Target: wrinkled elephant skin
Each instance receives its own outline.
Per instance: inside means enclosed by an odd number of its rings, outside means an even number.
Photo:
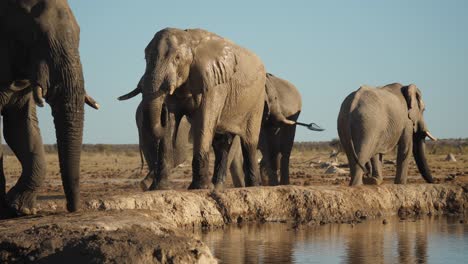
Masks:
[[[434,139],[428,131],[423,115],[425,107],[420,90],[413,84],[405,86],[395,83],[377,88],[364,86],[349,95],[342,103],[338,119],[338,132],[341,143],[349,161],[351,178],[350,185],[359,185],[365,183],[378,184],[382,183],[382,163],[383,155],[397,148],[397,167],[395,183],[406,184],[411,151],[412,152],[419,170],[424,179],[429,183],[433,182],[430,169],[427,163],[424,151],[424,141],[426,136]],[[374,177],[363,181],[363,174],[369,171],[370,166]]]
[[[79,26],[66,0],[44,0],[40,1],[1,1],[0,5],[0,106],[3,116],[4,136],[8,144],[21,163],[23,170],[18,182],[5,194],[3,169],[0,174],[0,204],[6,205],[13,214],[31,214],[35,212],[36,192],[42,185],[46,171],[43,146],[37,120],[35,104],[42,105],[44,98],[51,107],[56,131],[57,145],[63,185],[66,197],[68,211],[77,211],[79,206],[79,184],[80,162],[85,102],[97,108],[98,104],[90,97],[86,95],[79,52]]]

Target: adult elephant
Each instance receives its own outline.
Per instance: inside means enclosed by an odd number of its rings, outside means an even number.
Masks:
[[[301,112],[302,104],[301,95],[293,84],[285,80],[268,73],[266,84],[267,90],[275,90],[278,98],[273,98],[269,97],[268,103],[265,108],[260,137],[259,148],[262,154],[262,159],[260,163],[262,182],[266,183],[266,178],[268,178],[268,185],[284,185],[289,184],[289,164],[290,156],[294,141],[296,129],[296,125],[289,125],[277,122],[269,110],[276,104],[280,107],[279,111],[289,120],[296,122]],[[279,182],[277,172],[280,168],[280,177]],[[275,99],[279,101],[278,103],[272,103]]]
[[[371,164],[375,177],[368,180],[374,184],[380,184],[382,180],[382,160],[383,154],[387,153],[397,147],[397,167],[395,183],[403,184],[407,182],[407,175],[411,150],[418,168],[426,182],[433,183],[433,179],[425,155],[425,137],[436,140],[429,132],[423,117],[425,107],[420,90],[413,84],[405,86],[397,83],[393,83],[380,88],[362,87],[348,96],[342,103],[338,118],[338,133],[349,162],[351,177],[350,185],[359,185],[363,183],[363,173],[367,171],[366,164]]]
[[[295,86],[289,82],[267,72],[265,90],[267,95],[264,101],[265,106],[262,118],[262,124],[260,133],[259,146],[263,156],[260,165],[263,185],[289,184],[289,159],[295,136],[296,122],[301,110],[301,96]],[[168,182],[163,180],[163,187],[155,172],[159,169],[156,162],[157,152],[157,139],[151,137],[146,126],[149,122],[143,118],[142,104],[136,109],[136,122],[139,134],[139,146],[149,167],[149,172],[141,184],[143,190],[153,189],[157,186],[169,189]],[[189,148],[190,124],[183,119],[178,130],[176,141],[172,141],[171,148],[166,149],[164,154],[167,158],[171,169],[185,161],[189,157],[185,154]],[[244,186],[243,161],[239,138],[235,137],[228,158],[228,167],[231,173],[234,186],[239,187]],[[215,149],[219,150],[218,144],[222,147],[222,143],[215,140],[213,144]],[[167,120],[165,108],[162,112],[162,120]],[[278,180],[278,170],[281,165],[281,180]],[[321,131],[319,127],[313,125],[312,130]],[[167,132],[171,128],[169,127],[163,131]]]
[[[0,0],[0,85],[1,95],[0,106],[2,110],[5,139],[21,163],[23,170],[18,181],[6,195],[4,170],[0,170],[0,203],[12,209],[18,214],[30,214],[35,212],[36,192],[43,182],[45,174],[44,152],[36,115],[35,102],[41,106],[44,100],[51,106],[56,130],[57,144],[62,180],[67,202],[67,210],[71,212],[78,210],[79,204],[79,186],[80,160],[85,102],[97,108],[96,102],[86,95],[84,85],[82,69],[78,50],[79,42],[79,27],[70,9],[66,0],[48,0],[24,1]]]
[[[144,117],[143,112],[142,104],[141,102],[137,108],[135,118],[139,136],[139,144],[140,152],[142,155],[141,166],[143,167],[145,160],[148,166],[148,173],[144,179],[140,183],[141,188],[145,191],[148,190],[152,190],[156,188],[161,189],[170,189],[169,181],[165,180],[161,181],[161,178],[156,176],[162,174],[157,162],[158,160],[158,154],[163,155],[166,162],[163,166],[170,175],[172,169],[188,160],[191,147],[191,127],[186,118],[182,118],[178,126],[176,138],[171,141],[170,147],[166,147],[163,153],[159,153],[159,144],[160,139],[153,137],[147,121]],[[173,125],[175,122],[168,122],[164,131],[164,133],[167,133],[166,137],[170,137],[173,130],[172,128],[167,127],[169,125]],[[162,115],[164,118],[167,114],[166,109],[163,107]],[[165,117],[163,120],[167,120]]]
[[[262,122],[259,144],[259,149],[262,154],[262,159],[260,163],[260,168],[262,185],[267,185],[274,186],[279,184],[285,185],[289,184],[289,168],[290,156],[294,142],[296,128],[296,124],[303,124],[297,122],[302,106],[302,101],[300,93],[295,86],[291,83],[267,72],[266,87],[267,97],[265,101],[265,107]],[[231,174],[235,183],[240,182],[243,177],[241,169],[242,156],[234,156],[230,168]],[[310,130],[317,131],[324,131],[319,127],[313,123],[307,126]],[[290,122],[283,122],[282,117],[286,118]],[[281,172],[278,178],[278,170]]]
[[[265,70],[262,62],[255,54],[217,35],[201,29],[185,29],[167,28],[157,32],[145,50],[147,64],[145,73],[136,89],[118,99],[122,100],[130,98],[140,93],[143,95],[142,104],[143,114],[149,121],[148,125],[154,138],[161,139],[158,148],[160,153],[169,148],[176,135],[181,118],[185,115],[191,122],[193,134],[192,182],[188,189],[202,189],[211,187],[211,177],[209,177],[209,152],[215,135],[223,143],[215,158],[214,184],[219,185],[223,184],[220,180],[226,172],[227,154],[234,135],[238,135],[241,139],[242,151],[244,159],[244,171],[247,176],[246,186],[258,185],[257,174],[256,152],[263,108],[265,77]],[[158,155],[158,170],[162,170],[162,180],[167,180],[168,168],[164,166],[166,155]],[[167,108],[167,116],[162,116],[163,108]],[[165,130],[166,126],[171,127],[169,136]]]

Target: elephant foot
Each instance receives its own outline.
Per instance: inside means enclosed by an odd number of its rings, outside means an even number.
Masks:
[[[381,178],[371,177],[367,177],[363,179],[364,184],[369,185],[381,185],[383,183],[383,179]]]
[[[248,187],[253,187],[260,186],[259,182],[256,180],[251,180],[247,181],[246,179],[246,183],[245,186]]]
[[[171,190],[171,185],[169,181],[170,180],[160,180],[158,183],[155,179],[150,186],[148,190],[152,191],[157,190]]]
[[[150,171],[146,176],[140,183],[140,189],[141,187],[142,191],[146,191],[150,190],[150,188],[153,182],[155,177],[153,171]]]
[[[196,189],[213,189],[213,184],[208,180],[209,181],[203,180],[194,180],[190,185],[188,188],[189,190]]]
[[[140,187],[142,190],[143,191],[148,191],[150,188],[152,184],[152,181],[151,180],[147,180],[146,178],[140,182]]]
[[[261,178],[261,182],[262,186],[264,186],[271,185],[271,184],[268,178],[263,176],[262,174]]]
[[[214,190],[219,192],[223,192],[225,189],[225,184],[222,182],[214,184]]]
[[[287,180],[281,180],[279,184],[280,185],[290,185],[289,179]]]
[[[350,186],[358,186],[363,185],[363,182],[362,178],[360,179],[352,179],[349,185]]]
[[[33,215],[37,213],[36,204],[36,199],[37,195],[35,191],[27,189],[23,190],[18,190],[20,189],[16,186],[11,189],[7,195],[9,204],[9,208],[14,212],[11,212],[17,216],[29,215]]]

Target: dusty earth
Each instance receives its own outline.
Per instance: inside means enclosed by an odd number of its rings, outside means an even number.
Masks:
[[[64,211],[64,199],[56,155],[48,154],[48,174],[45,185],[39,196],[39,213],[35,216],[0,221],[0,262],[61,263],[66,259],[69,263],[136,263],[208,263],[217,261],[206,246],[188,230],[196,228],[217,228],[226,224],[253,221],[261,222],[272,221],[288,223],[294,226],[301,224],[323,224],[335,222],[353,223],[388,215],[398,215],[402,217],[425,214],[465,214],[468,203],[468,155],[456,155],[456,162],[445,161],[447,154],[429,155],[429,163],[439,184],[433,185],[424,184],[416,169],[415,164],[411,164],[409,184],[405,186],[392,184],[395,167],[391,162],[395,158],[389,157],[384,167],[385,183],[381,186],[347,187],[348,179],[345,157],[339,155],[338,160],[330,160],[328,151],[295,151],[291,159],[291,186],[228,189],[222,193],[206,191],[186,191],[191,179],[190,161],[176,168],[172,180],[175,191],[149,192],[141,193],[139,182],[147,174],[145,169],[140,173],[140,157],[136,151],[123,152],[83,153],[81,174],[82,212],[67,215]],[[20,167],[14,156],[6,156],[5,168],[8,188],[16,181],[20,173]],[[232,186],[229,179],[228,186]]]
[[[138,152],[129,150],[125,152],[107,152],[101,153],[83,152],[81,170],[81,194],[82,200],[107,197],[111,195],[141,193],[140,182],[146,175],[147,167],[140,171],[140,157]],[[347,186],[349,181],[346,157],[342,153],[337,159],[329,158],[331,152],[325,151],[294,151],[291,158],[290,171],[291,184],[299,186],[338,185]],[[436,155],[428,155],[428,162],[438,183],[450,183],[454,182],[463,183],[468,182],[468,154],[455,154],[457,161],[453,162],[446,161],[447,154],[440,154]],[[48,171],[44,188],[40,191],[39,200],[43,210],[48,211],[48,204],[52,204],[58,207],[52,210],[61,210],[64,206],[64,195],[62,189],[57,155],[47,153]],[[175,169],[171,181],[175,190],[186,190],[191,180],[191,162],[187,161]],[[4,163],[8,189],[16,182],[21,172],[21,167],[14,156],[6,156]],[[384,183],[389,184],[393,182],[395,171],[395,157],[389,156],[385,159],[384,170]],[[425,183],[418,173],[415,163],[411,161],[409,173],[409,183]],[[333,171],[333,165],[343,173],[327,173],[327,169]],[[227,177],[227,187],[233,187],[230,177]]]

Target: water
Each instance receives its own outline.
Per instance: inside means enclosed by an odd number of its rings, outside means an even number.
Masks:
[[[459,222],[460,218],[434,217],[427,217],[422,219],[401,221],[396,218],[390,218],[385,226],[381,220],[366,221],[353,226],[349,224],[332,224],[320,226],[302,226],[298,229],[293,229],[291,224],[283,224],[279,223],[232,225],[223,229],[197,234],[209,246],[215,256],[223,263],[468,263],[468,224]]]

